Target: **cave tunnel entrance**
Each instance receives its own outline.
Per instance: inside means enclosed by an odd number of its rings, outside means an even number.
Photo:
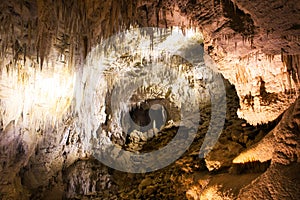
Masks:
[[[158,100],[147,100],[149,101],[142,102],[139,106],[135,106],[129,111],[129,115],[130,119],[125,120],[130,123],[129,126],[129,130],[126,132],[132,132],[133,130],[137,130],[142,132],[146,132],[152,129],[157,131],[161,129],[165,124],[169,116],[166,109],[164,105],[160,103],[158,103]]]

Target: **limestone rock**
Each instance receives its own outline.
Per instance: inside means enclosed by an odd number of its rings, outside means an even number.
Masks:
[[[242,150],[243,148],[240,144],[230,141],[226,141],[226,143],[222,143],[218,142],[214,147],[212,151],[208,153],[208,154],[205,158],[206,167],[207,167],[209,171],[217,170],[222,168],[229,167],[230,167],[235,156],[239,154]]]

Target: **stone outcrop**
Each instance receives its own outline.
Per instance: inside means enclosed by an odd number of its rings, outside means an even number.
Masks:
[[[272,143],[274,144],[272,147],[273,151],[271,159],[271,164],[268,170],[246,187],[241,190],[239,196],[240,199],[245,199],[250,197],[256,199],[297,199],[300,194],[298,189],[300,185],[299,178],[299,156],[300,152],[299,145],[299,116],[300,100],[298,99],[285,113],[280,123],[275,128],[273,132]],[[262,154],[258,154],[253,158],[261,159],[261,158],[265,159],[263,148],[262,150]],[[262,148],[253,151],[258,153]],[[247,153],[242,156],[244,157],[248,156]]]

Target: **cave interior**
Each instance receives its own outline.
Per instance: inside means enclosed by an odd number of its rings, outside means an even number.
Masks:
[[[104,0],[7,0],[0,2],[0,199],[37,200],[78,199],[181,199],[195,200],[226,199],[300,199],[300,2],[295,0]]]

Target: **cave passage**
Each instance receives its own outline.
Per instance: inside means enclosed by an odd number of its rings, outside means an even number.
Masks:
[[[133,130],[137,130],[142,132],[146,132],[152,129],[154,130],[157,129],[157,131],[161,129],[165,124],[168,118],[168,115],[163,105],[157,104],[152,104],[152,103],[148,101],[149,102],[144,102],[129,111],[129,115],[124,114],[124,117],[129,117],[131,118],[126,120],[129,126],[128,133],[132,132]],[[124,123],[123,126],[127,126]]]

